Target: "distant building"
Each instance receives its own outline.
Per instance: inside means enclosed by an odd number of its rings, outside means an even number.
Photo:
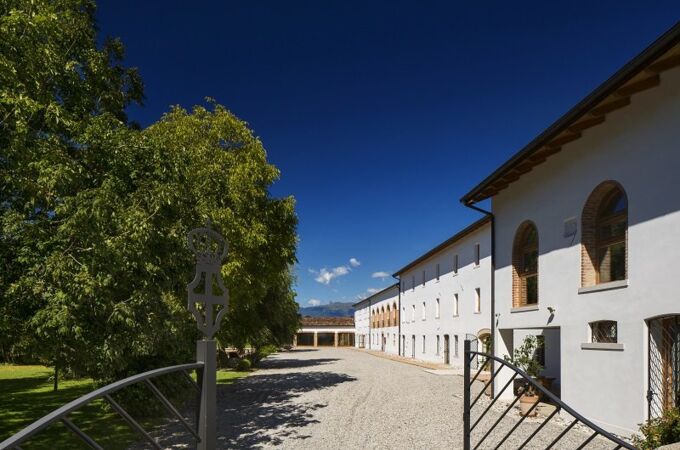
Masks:
[[[355,318],[357,337],[356,347],[386,352],[420,360],[448,364],[454,367],[463,367],[463,342],[466,338],[473,339],[483,349],[490,337],[491,309],[491,250],[490,219],[482,218],[406,265],[395,273],[401,281],[355,304]]]
[[[386,288],[355,304],[355,321],[357,332],[357,338],[356,347],[382,351],[394,354],[399,354],[399,288],[397,283]]]
[[[331,347],[339,347],[354,346],[355,340],[355,334],[354,319],[351,317],[311,317],[307,316],[302,318],[301,328],[294,337],[294,346]]]
[[[489,342],[491,315],[491,246],[490,219],[484,218],[477,221],[398,270],[395,274],[400,280],[401,304],[401,318],[400,327],[402,356],[459,367],[463,367],[463,341],[468,338],[483,346]]]

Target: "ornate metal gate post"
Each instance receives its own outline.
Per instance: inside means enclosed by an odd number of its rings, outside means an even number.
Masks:
[[[200,441],[197,446],[198,450],[214,450],[216,445],[216,342],[212,338],[219,329],[221,320],[228,308],[228,291],[221,276],[221,263],[227,253],[227,244],[222,236],[210,228],[209,222],[206,227],[195,229],[188,233],[188,246],[196,256],[195,279],[187,286],[188,296],[188,308],[197,320],[197,327],[204,335],[203,339],[197,342],[197,361],[204,364],[202,375],[199,380],[201,384],[201,394],[198,417],[198,433],[200,437]],[[219,311],[214,309],[220,305]]]
[[[463,440],[464,438],[463,446],[464,450],[470,450],[470,411],[471,407],[470,402],[471,397],[470,374],[470,357],[471,359],[470,350],[470,340],[466,339],[464,341],[464,382],[463,409],[464,407],[463,416]]]

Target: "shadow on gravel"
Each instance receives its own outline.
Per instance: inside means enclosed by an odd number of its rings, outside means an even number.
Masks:
[[[354,381],[355,378],[347,375],[327,372],[307,372],[280,374],[256,375],[241,379],[233,384],[220,389],[218,393],[218,443],[220,448],[248,448],[265,444],[274,445],[281,444],[284,438],[306,439],[310,436],[301,433],[301,428],[319,421],[313,418],[314,411],[328,406],[320,403],[298,403],[295,399],[305,392],[330,388],[342,383]]]
[[[261,362],[261,367],[267,369],[275,369],[298,368],[310,367],[320,365],[331,363],[340,360],[337,358],[328,358],[306,359],[288,359],[278,358],[276,359],[266,359]]]
[[[322,403],[302,402],[297,398],[307,392],[326,389],[343,383],[355,381],[356,378],[343,374],[316,371],[261,375],[256,374],[240,379],[229,385],[218,385],[217,398],[217,423],[218,449],[247,448],[282,444],[285,439],[307,439],[311,435],[303,433],[303,427],[320,422],[313,418],[315,411],[328,406]],[[174,422],[156,429],[153,434],[162,448],[179,449],[193,448],[195,441],[178,423]],[[140,443],[127,450],[147,448]],[[194,426],[193,414],[189,413],[187,419]]]

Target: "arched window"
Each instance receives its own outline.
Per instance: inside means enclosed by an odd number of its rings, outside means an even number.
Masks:
[[[517,231],[513,247],[513,307],[517,307],[538,304],[538,256],[539,246],[538,233],[535,225],[532,222],[528,221],[521,224]]]
[[[385,320],[386,322],[386,326],[389,327],[392,325],[391,322],[391,310],[390,305],[387,305],[386,312]]]
[[[591,194],[585,204],[582,216],[582,285],[587,286],[627,279],[627,240],[628,218],[628,205],[626,193],[620,185],[613,181],[606,181],[598,186]]]
[[[399,313],[396,302],[395,304],[394,302],[392,307],[393,315],[393,326],[397,326],[399,322],[398,316],[399,318]]]

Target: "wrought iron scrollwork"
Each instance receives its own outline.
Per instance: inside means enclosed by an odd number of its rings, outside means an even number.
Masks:
[[[227,254],[228,246],[224,238],[211,227],[209,222],[205,227],[195,229],[189,232],[187,236],[188,247],[196,256],[195,278],[187,285],[188,299],[188,308],[197,320],[197,327],[203,334],[206,339],[211,339],[219,329],[221,320],[228,310],[229,298],[229,293],[224,283],[221,273],[221,264]],[[215,314],[215,309],[218,305],[222,307]],[[201,305],[200,309],[197,305]]]

